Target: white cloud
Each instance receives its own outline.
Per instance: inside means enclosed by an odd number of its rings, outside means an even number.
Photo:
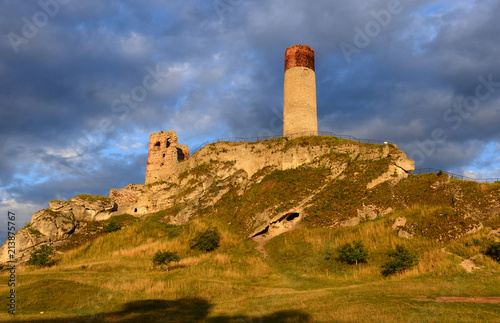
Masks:
[[[131,32],[129,37],[120,39],[121,50],[124,54],[129,57],[134,58],[147,55],[152,53],[153,46],[150,41],[145,35],[135,32]]]
[[[44,208],[49,206],[45,204],[24,203],[20,203],[15,199],[10,197],[4,192],[0,192],[0,196],[2,196],[2,200],[0,204],[0,243],[3,243],[7,237],[8,229],[8,220],[7,216],[9,211],[15,214],[15,220],[10,222],[14,222],[16,231],[24,227],[25,223],[30,222],[33,214],[37,211]]]

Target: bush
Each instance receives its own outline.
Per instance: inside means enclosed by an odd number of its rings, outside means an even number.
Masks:
[[[498,262],[500,262],[500,242],[493,242],[485,249],[487,250],[483,253],[486,255],[490,256],[490,257]]]
[[[466,242],[465,245],[465,246],[469,247],[470,246],[479,246],[481,242],[480,239],[477,238],[473,238],[470,242]]]
[[[26,264],[40,267],[46,264],[54,253],[53,248],[47,245],[43,245],[38,248],[36,248],[32,251],[30,255],[30,258]]]
[[[171,261],[177,262],[180,260],[180,256],[175,252],[163,251],[159,250],[161,251],[156,252],[154,256],[153,257],[153,263],[155,266],[159,266],[163,264],[168,265]]]
[[[386,263],[382,266],[383,270],[382,273],[385,277],[395,273],[403,271],[414,266],[418,264],[418,260],[416,255],[411,251],[402,245],[397,245],[395,250],[389,252],[388,255],[393,259]]]
[[[220,240],[220,233],[216,227],[211,227],[204,232],[199,234],[193,239],[189,241],[190,247],[192,249],[196,249],[204,251],[211,251],[215,249],[219,246]]]
[[[350,264],[358,264],[358,262],[365,262],[369,257],[368,252],[361,241],[354,241],[351,246],[351,243],[347,243],[341,246],[336,249],[337,253],[336,260],[342,262]]]
[[[102,230],[102,231],[107,233],[119,230],[122,227],[113,220],[111,220]]]

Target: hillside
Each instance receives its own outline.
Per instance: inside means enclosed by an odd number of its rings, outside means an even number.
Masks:
[[[48,243],[58,251],[49,268],[22,267],[17,270],[18,292],[22,296],[16,318],[20,321],[89,320],[98,322],[147,321],[204,321],[225,322],[252,321],[300,322],[315,321],[474,321],[480,318],[495,318],[500,314],[497,303],[500,295],[498,280],[499,264],[482,253],[487,244],[500,238],[500,184],[483,184],[450,179],[447,174],[410,175],[414,163],[394,145],[372,145],[330,137],[316,136],[288,140],[283,138],[251,143],[220,142],[208,145],[178,165],[179,170],[166,181],[111,190],[110,197],[80,195],[68,201],[52,201],[49,208],[35,213],[30,224],[16,233],[19,262],[26,261],[35,246]],[[400,243],[415,252],[419,259],[418,265],[399,274],[386,278],[381,275],[381,267],[387,260],[387,252]],[[366,264],[348,265],[331,259],[338,245],[359,240],[367,247],[370,256]],[[221,247],[209,253],[189,249],[189,240],[213,225],[222,234]],[[153,268],[152,257],[159,250],[177,251],[181,261],[168,268]],[[120,224],[121,230],[105,234],[101,229],[111,222]],[[1,285],[0,297],[8,296],[8,287]],[[0,260],[6,262],[5,244],[0,251]],[[448,302],[447,297],[458,297],[458,303]],[[476,297],[476,303],[467,302],[465,297]],[[7,314],[1,313],[0,320],[12,319]]]

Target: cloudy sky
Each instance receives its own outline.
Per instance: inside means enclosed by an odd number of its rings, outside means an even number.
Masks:
[[[297,43],[310,45],[316,52],[318,120],[320,130],[366,138],[393,141],[416,162],[417,168],[432,167],[478,178],[500,177],[500,23],[500,2],[496,0],[379,0],[375,1],[361,0],[186,0],[180,1],[84,0],[0,0],[0,235],[5,238],[7,211],[17,213],[17,230],[29,221],[34,211],[47,207],[50,200],[67,199],[82,193],[108,195],[109,189],[144,182],[149,134],[163,130],[177,130],[180,143],[189,145],[193,149],[208,140],[233,136],[241,137],[278,135],[282,132],[283,59],[286,48]]]

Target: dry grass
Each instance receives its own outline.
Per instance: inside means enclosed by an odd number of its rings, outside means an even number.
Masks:
[[[237,321],[239,316],[248,321],[270,320],[281,321],[348,322],[381,321],[385,322],[416,321],[472,321],[478,317],[492,320],[500,314],[500,310],[492,304],[456,304],[431,302],[437,296],[499,296],[499,285],[490,282],[499,276],[500,264],[482,255],[477,256],[475,263],[483,269],[469,276],[459,267],[460,257],[440,251],[444,247],[454,252],[473,238],[482,239],[485,233],[481,231],[461,241],[440,245],[419,236],[410,241],[399,238],[391,226],[396,216],[420,216],[432,211],[431,207],[413,207],[395,212],[385,218],[366,222],[356,227],[333,229],[303,227],[283,234],[269,241],[266,247],[271,259],[265,260],[254,248],[255,244],[238,236],[210,218],[197,220],[185,226],[174,228],[166,227],[149,231],[146,237],[141,222],[100,238],[58,257],[60,263],[50,268],[17,270],[19,287],[30,307],[21,308],[16,320],[36,319],[42,309],[49,318],[71,320],[78,313],[110,313],[121,309],[125,303],[149,299],[176,301],[194,298],[204,300],[210,304],[210,310],[206,315],[206,321]],[[401,243],[415,251],[421,260],[416,267],[385,279],[380,273],[381,266],[387,259],[386,252]],[[351,266],[325,260],[326,252],[353,240],[361,240],[369,250],[370,258],[366,264]],[[188,241],[198,233],[216,224],[222,232],[221,248],[209,253],[196,252],[188,248]],[[166,268],[150,270],[154,253],[161,249],[179,252],[182,259]],[[61,281],[57,289],[40,289],[40,282],[48,286],[55,281]],[[124,314],[113,314],[108,321],[116,322],[131,316],[119,316]],[[182,314],[197,313],[199,307],[187,307]],[[61,302],[43,303],[48,294]],[[0,296],[6,297],[7,285],[1,285]],[[78,295],[78,306],[69,301]],[[11,319],[1,312],[0,320]],[[161,309],[153,309],[151,318]],[[6,274],[2,272],[0,279],[5,280]],[[135,312],[135,320],[142,320]]]

